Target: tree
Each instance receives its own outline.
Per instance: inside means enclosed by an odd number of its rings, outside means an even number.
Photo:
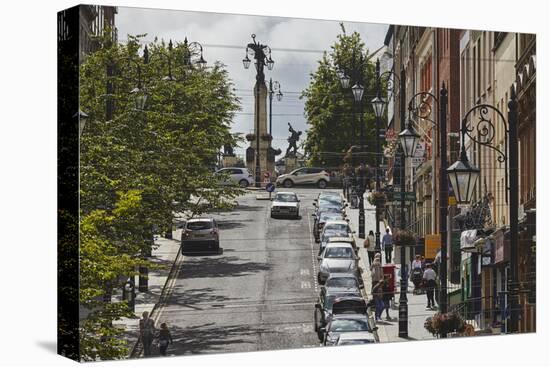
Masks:
[[[147,45],[148,63],[140,56],[139,36],[131,37],[126,45],[114,44],[104,37],[99,50],[88,57],[80,69],[80,106],[90,116],[80,139],[80,304],[91,313],[81,322],[80,339],[82,359],[89,360],[121,358],[127,356],[127,348],[119,337],[122,331],[113,326],[113,321],[128,315],[126,304],[111,304],[102,300],[109,300],[112,289],[123,286],[119,280],[135,274],[135,269],[141,265],[152,266],[141,256],[150,250],[154,231],[161,233],[170,230],[176,213],[185,213],[190,216],[231,206],[235,197],[244,191],[236,187],[221,186],[213,171],[220,146],[235,139],[230,132],[230,126],[239,105],[223,63],[216,63],[208,69],[196,68],[186,61],[191,51],[186,41],[172,46],[156,40]],[[145,109],[137,108],[136,99],[146,97]],[[106,105],[111,105],[110,115],[106,113]]]
[[[310,164],[317,165],[321,164],[331,167],[338,167],[343,164],[345,153],[354,145],[360,146],[360,124],[359,107],[355,105],[351,90],[342,88],[337,73],[338,69],[344,70],[346,74],[352,77],[352,82],[359,81],[365,88],[363,99],[363,120],[365,124],[365,138],[366,148],[365,163],[373,164],[375,160],[374,149],[375,127],[375,117],[370,107],[370,100],[376,95],[374,65],[366,60],[370,57],[357,31],[348,36],[342,24],[342,34],[338,35],[330,53],[325,52],[318,64],[318,68],[311,76],[310,84],[302,94],[301,98],[306,98],[305,109],[308,126],[307,136],[304,147],[307,154],[310,158]]]

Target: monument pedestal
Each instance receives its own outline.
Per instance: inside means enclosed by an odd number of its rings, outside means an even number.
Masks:
[[[298,161],[296,157],[292,156],[288,157],[285,157],[285,173],[289,173],[295,169],[298,168]]]
[[[237,162],[237,157],[235,156],[223,156],[223,162],[222,160],[223,166],[224,167],[235,167],[235,166]]]

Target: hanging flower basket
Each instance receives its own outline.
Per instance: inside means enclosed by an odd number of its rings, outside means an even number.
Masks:
[[[255,134],[251,133],[250,133],[245,136],[245,137],[247,141],[251,142],[255,140]]]
[[[435,336],[439,336],[443,334],[455,333],[463,333],[466,329],[466,324],[463,319],[460,315],[454,312],[444,313],[446,314],[437,313],[433,316],[427,318],[424,324],[425,329],[433,335]]]
[[[376,192],[371,192],[367,199],[370,204],[373,205],[380,206],[384,206],[386,201],[386,195],[382,192],[378,192],[374,191]]]
[[[272,141],[272,136],[270,134],[266,133],[265,133],[261,135],[261,139],[264,141]]]
[[[399,230],[398,232],[393,235],[394,239],[397,246],[415,246],[416,244],[416,237],[414,233],[408,230]]]

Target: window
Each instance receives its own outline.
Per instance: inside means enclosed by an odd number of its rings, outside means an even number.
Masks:
[[[188,222],[186,228],[189,230],[200,230],[211,229],[212,227],[212,222],[210,221],[194,221],[192,222]]]

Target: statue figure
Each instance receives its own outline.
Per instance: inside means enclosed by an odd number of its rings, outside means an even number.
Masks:
[[[289,143],[289,145],[286,151],[285,157],[289,157],[291,156],[296,157],[297,149],[297,143],[302,133],[301,131],[295,131],[291,125],[292,124],[288,123],[289,129],[290,134],[291,132],[291,136],[287,139]],[[292,150],[293,148],[293,152],[289,152]]]
[[[224,144],[223,149],[224,147],[224,151],[223,155],[226,156],[234,156],[233,147],[232,148],[231,144]]]

